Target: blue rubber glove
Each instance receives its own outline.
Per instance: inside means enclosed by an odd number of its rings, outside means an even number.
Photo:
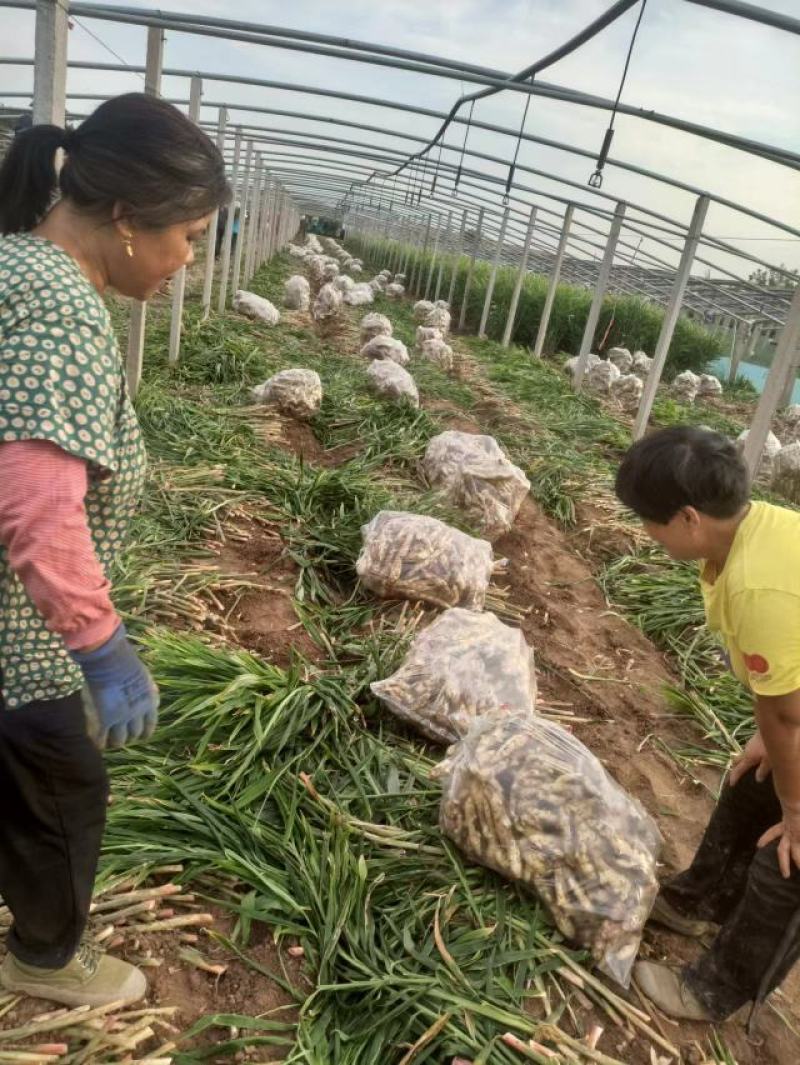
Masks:
[[[158,690],[151,676],[128,639],[125,626],[121,624],[108,641],[96,650],[85,652],[71,652],[71,656],[81,669],[98,719],[99,728],[98,745],[116,748],[138,739],[147,739],[153,732],[157,722],[159,699]]]

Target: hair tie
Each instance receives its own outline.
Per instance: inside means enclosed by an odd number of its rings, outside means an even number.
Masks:
[[[77,136],[74,130],[68,128],[64,130],[60,145],[60,146],[64,151],[69,152],[74,149],[77,140]]]

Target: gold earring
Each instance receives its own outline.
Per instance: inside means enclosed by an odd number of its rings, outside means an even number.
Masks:
[[[125,246],[126,253],[128,257],[132,258],[134,257],[134,253],[132,241],[132,236],[129,234],[124,234],[122,238],[123,242]]]

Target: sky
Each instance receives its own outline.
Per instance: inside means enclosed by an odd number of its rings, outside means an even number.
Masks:
[[[623,103],[661,112],[800,153],[800,37],[679,0],[648,0],[622,98]],[[166,9],[245,20],[365,40],[514,72],[542,57],[610,6],[611,0],[405,0],[395,4],[350,0],[322,4],[317,0],[241,0],[233,7],[218,0],[166,0]],[[445,78],[252,44],[168,32],[164,66],[255,77],[343,91],[445,111],[472,85]],[[800,173],[685,133],[625,115],[618,116],[612,155],[738,202],[800,229]],[[216,120],[218,100],[290,110],[381,127],[385,134],[333,128],[328,123],[235,112],[239,120],[291,132],[300,129],[405,151],[419,146],[391,135],[392,129],[426,139],[434,133],[439,121],[401,111],[289,91],[205,81],[203,120]],[[581,185],[567,190],[556,181],[518,171],[517,181],[535,191],[536,202],[555,213],[539,218],[556,227],[566,196],[610,210],[616,198],[638,203],[686,224],[691,216],[695,195],[607,166],[602,192],[614,199],[595,196],[585,187],[593,162],[547,147],[523,142],[518,163],[558,174]],[[590,42],[540,75],[543,81],[605,97],[615,97],[639,5]],[[704,230],[770,262],[800,267],[800,240],[712,202]],[[608,111],[532,97],[525,130],[597,152],[608,122]],[[69,59],[117,63],[109,48],[131,66],[144,63],[146,30],[83,17],[73,22],[69,43]],[[33,53],[33,14],[0,7],[0,53],[26,58]],[[68,91],[112,94],[142,87],[135,73],[70,71]],[[476,119],[518,128],[525,98],[517,93],[503,93],[475,105]],[[472,129],[468,145],[475,150],[508,159],[515,142],[507,136]],[[5,66],[0,89],[29,92],[33,73],[25,66]],[[165,76],[161,90],[166,97],[188,98],[188,80]],[[762,0],[762,6],[798,17],[797,0]],[[647,240],[641,247],[675,265],[678,253]],[[712,260],[745,275],[752,268],[727,256],[711,255]],[[472,164],[505,179],[506,167],[483,162]],[[455,126],[446,139],[460,143],[464,126]],[[82,100],[74,109],[87,110],[95,105]],[[20,103],[0,93],[0,103]],[[606,221],[592,222],[605,232]]]

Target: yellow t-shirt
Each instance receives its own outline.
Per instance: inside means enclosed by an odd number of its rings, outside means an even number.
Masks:
[[[721,573],[712,584],[709,579],[709,565],[705,566],[700,580],[709,627],[722,635],[730,655],[732,668],[738,678],[756,694],[768,696],[783,695],[800,689],[800,513],[762,502],[754,502],[738,529],[731,550]]]

